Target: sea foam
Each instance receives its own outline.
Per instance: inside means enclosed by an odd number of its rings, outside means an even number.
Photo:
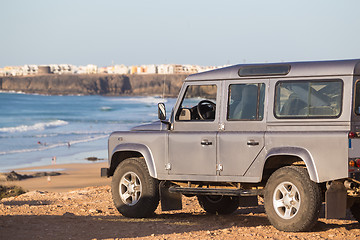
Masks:
[[[167,102],[167,99],[165,99],[157,97],[131,97],[129,98],[112,98],[108,100],[113,101],[117,101],[133,103],[137,103],[152,104],[156,105],[157,104],[160,102]]]
[[[44,122],[36,123],[32,125],[22,125],[14,127],[10,127],[0,128],[0,132],[8,133],[19,132],[33,131],[35,130],[39,131],[43,130],[47,128],[51,128],[60,126],[67,125],[68,123],[68,122],[61,120],[56,120],[54,121],[48,122]]]
[[[85,138],[84,139],[74,140],[68,142],[64,142],[52,144],[44,146],[37,148],[22,149],[6,151],[0,152],[0,155],[12,154],[17,153],[25,153],[29,152],[42,151],[58,147],[66,146],[70,146],[68,145],[69,143],[72,145],[76,144],[89,142],[98,140],[109,137],[108,133],[107,135],[94,136]]]

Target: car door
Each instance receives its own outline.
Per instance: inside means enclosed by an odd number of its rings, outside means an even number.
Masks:
[[[243,176],[252,163],[256,158],[264,146],[264,136],[266,128],[265,118],[266,100],[266,87],[268,84],[268,80],[241,80],[239,81],[226,81],[225,83],[223,95],[226,96],[226,103],[227,107],[222,108],[220,124],[223,126],[218,135],[218,157],[217,161],[220,170],[218,175],[229,176]]]
[[[172,128],[169,133],[169,174],[174,175],[216,175],[216,154],[217,144],[216,139],[219,123],[219,94],[221,90],[219,82],[215,81],[200,82],[195,82],[185,83],[184,87],[185,91],[181,100],[177,107],[174,111],[175,115]]]

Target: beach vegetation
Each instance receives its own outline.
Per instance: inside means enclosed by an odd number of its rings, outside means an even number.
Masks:
[[[27,192],[20,187],[18,186],[6,186],[0,185],[0,200],[4,198],[19,196],[20,195],[25,193]]]

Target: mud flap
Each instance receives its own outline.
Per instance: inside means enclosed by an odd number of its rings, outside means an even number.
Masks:
[[[330,186],[327,190],[325,194],[325,218],[328,219],[338,219],[343,218],[346,216],[347,196],[347,192],[345,187],[343,183],[339,182],[333,181]]]
[[[109,169],[107,168],[101,168],[101,172],[100,176],[103,177],[109,177]]]
[[[161,207],[162,211],[181,210],[182,208],[182,194],[180,193],[173,193],[169,192],[170,183],[166,181],[162,181],[159,185],[160,198],[161,202]]]

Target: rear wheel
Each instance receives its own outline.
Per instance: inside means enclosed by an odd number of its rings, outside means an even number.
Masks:
[[[289,166],[278,169],[270,177],[265,188],[264,201],[266,213],[271,224],[279,230],[286,231],[294,231],[294,232],[310,230],[315,224],[319,216],[321,204],[321,191],[318,185],[314,182],[310,180],[307,169],[295,166]]]
[[[198,195],[197,197],[200,205],[207,213],[216,214],[230,214],[234,212],[239,206],[239,197],[231,196],[224,196],[218,195],[214,196],[210,195]]]
[[[114,173],[111,184],[113,203],[121,214],[127,217],[131,217],[138,218],[151,216],[157,207],[159,202],[158,181],[150,176],[145,163],[142,158],[132,158],[125,160],[119,164]]]

